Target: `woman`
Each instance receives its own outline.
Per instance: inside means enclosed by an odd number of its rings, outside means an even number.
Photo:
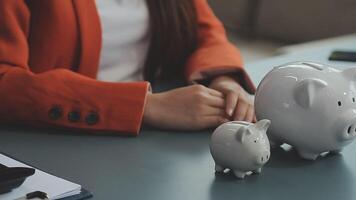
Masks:
[[[137,135],[143,122],[161,128],[185,130],[194,130],[214,127],[228,120],[241,120],[252,121],[254,117],[253,101],[246,91],[253,93],[255,88],[244,71],[239,53],[227,40],[222,24],[216,19],[205,0],[32,0],[2,0],[0,5],[0,120],[4,123],[23,123],[35,125],[46,125],[95,131],[105,131],[125,133]],[[184,73],[189,83],[207,82],[206,86],[197,84],[161,93],[150,93],[149,81],[172,78]]]

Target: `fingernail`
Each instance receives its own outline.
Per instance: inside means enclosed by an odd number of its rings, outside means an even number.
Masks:
[[[230,116],[232,116],[233,112],[233,109],[228,109],[227,114]]]

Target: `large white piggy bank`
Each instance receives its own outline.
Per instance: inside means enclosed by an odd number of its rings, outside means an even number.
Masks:
[[[221,125],[216,129],[212,135],[210,145],[210,150],[215,163],[215,170],[218,172],[222,172],[226,169],[231,169],[237,178],[244,178],[247,173],[250,172],[260,173],[262,166],[270,159],[270,144],[266,134],[266,132],[270,124],[270,120],[261,120],[255,124],[239,121],[228,122]]]
[[[342,71],[322,64],[307,62],[296,62],[276,67],[266,75],[258,87],[255,98],[255,105],[256,115],[258,119],[267,119],[271,120],[272,124],[267,133],[272,145],[279,145],[285,143],[293,145],[302,158],[314,160],[322,153],[327,152],[340,152],[344,146],[350,144],[356,136],[356,68],[347,69]]]

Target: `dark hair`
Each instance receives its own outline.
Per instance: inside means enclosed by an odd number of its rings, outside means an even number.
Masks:
[[[145,65],[145,70],[144,74],[146,80],[153,82],[156,80],[168,79],[174,76],[179,76],[183,75],[183,70],[187,60],[189,57],[197,47],[198,39],[197,26],[197,16],[193,0],[146,0],[150,14],[150,21],[151,41]]]

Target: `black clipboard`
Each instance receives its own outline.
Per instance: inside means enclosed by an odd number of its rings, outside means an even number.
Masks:
[[[81,188],[81,192],[79,194],[59,199],[57,200],[84,200],[89,199],[93,197],[93,194],[89,191],[83,188]],[[0,151],[0,155],[1,154],[19,162],[20,162],[33,168],[44,172],[53,176],[56,176],[43,170],[35,167],[25,162],[21,161],[18,159],[11,156],[6,153]],[[44,190],[43,192],[45,192]]]
[[[74,195],[69,197],[58,199],[59,200],[84,200],[92,198],[93,196],[91,192],[87,190],[82,188],[81,191],[81,193],[77,195]]]

